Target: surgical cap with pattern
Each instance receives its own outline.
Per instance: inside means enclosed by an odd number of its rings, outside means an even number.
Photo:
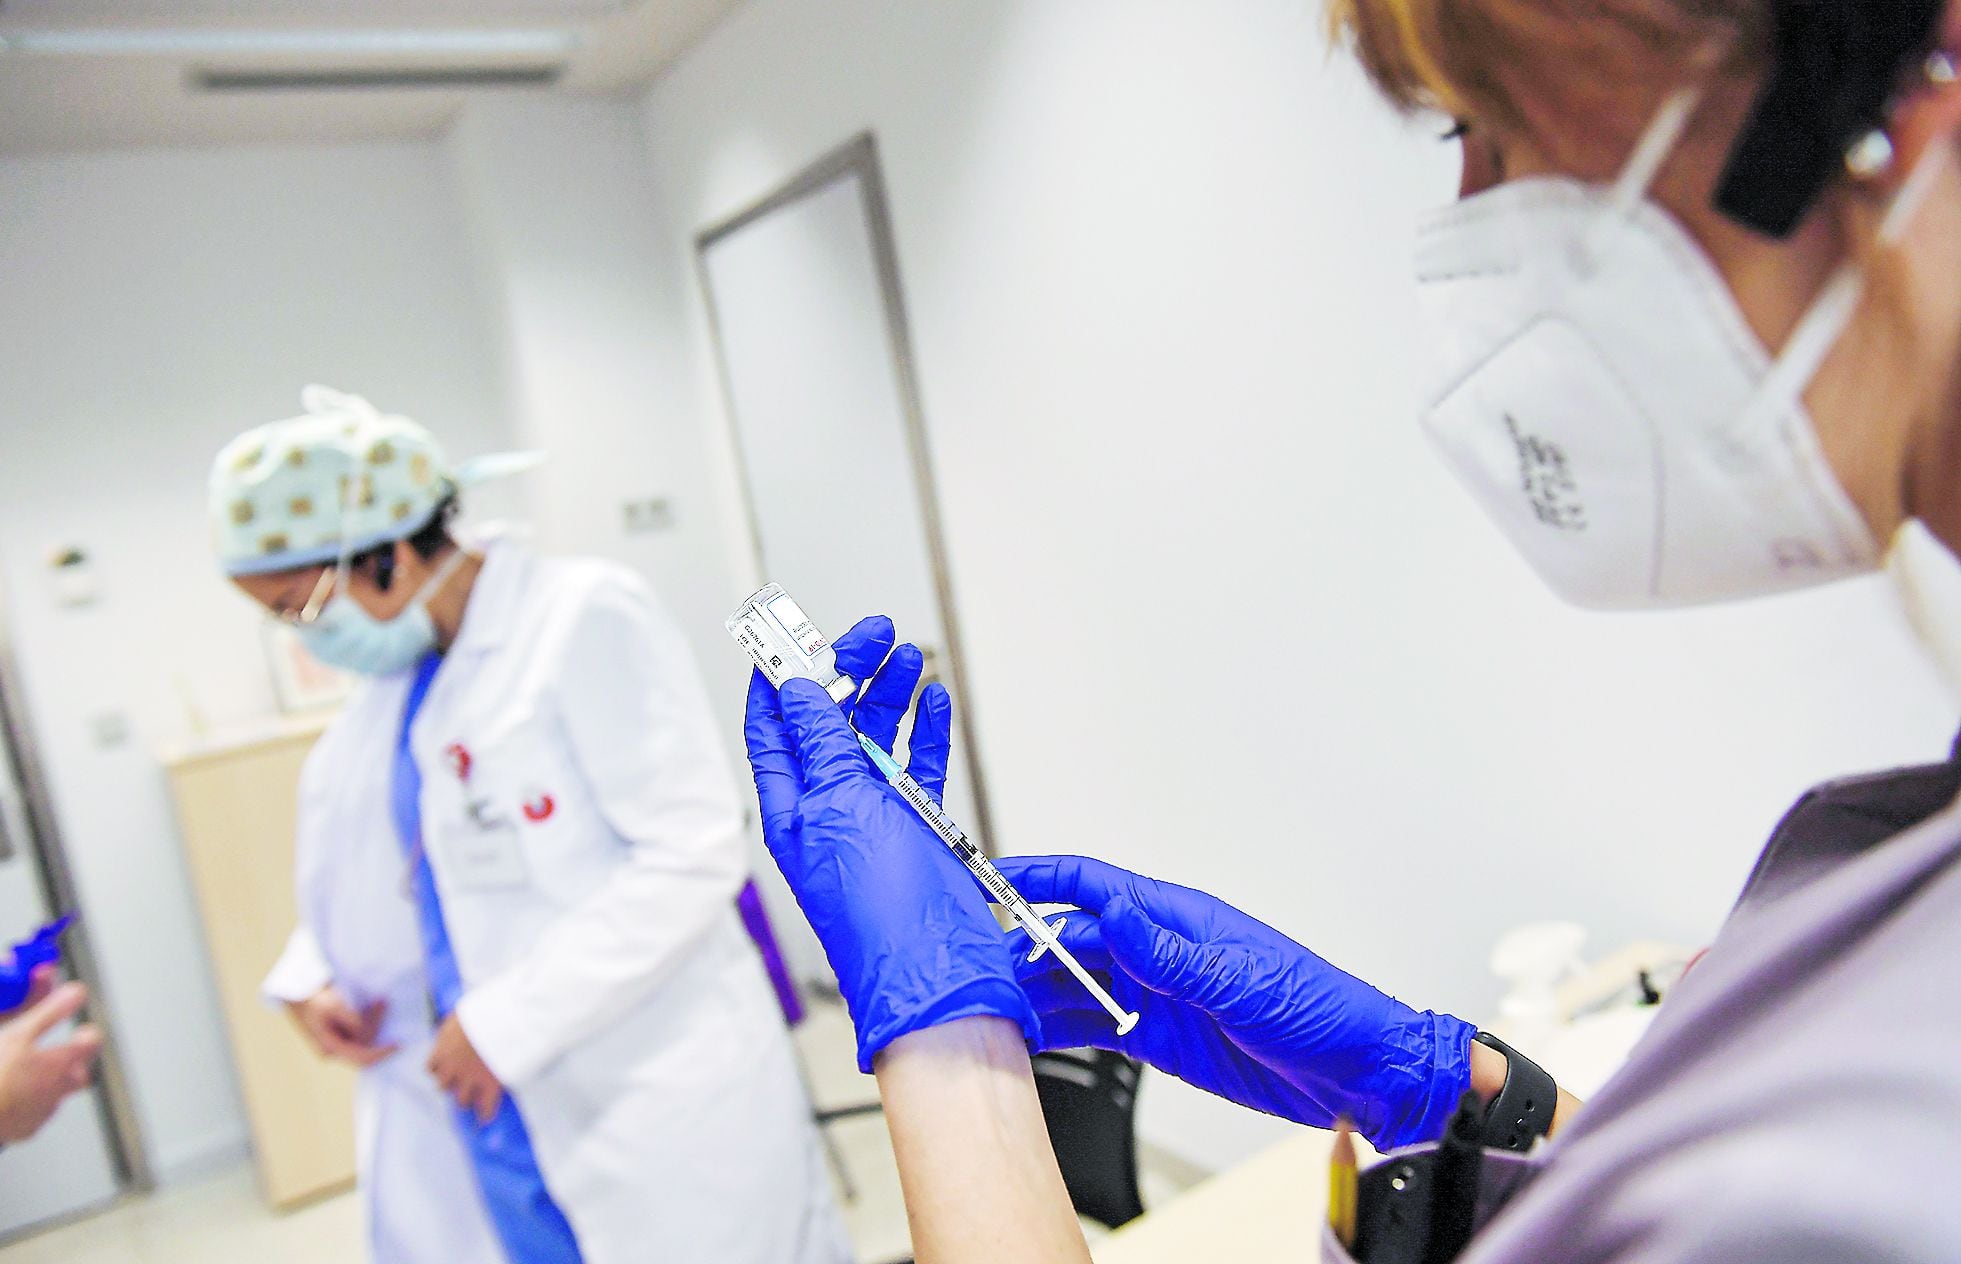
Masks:
[[[315,385],[302,390],[303,415],[253,428],[228,444],[215,460],[209,483],[209,509],[219,561],[228,576],[263,574],[330,562],[409,536],[426,524],[458,483],[439,445],[426,429],[406,417],[381,414],[364,399]]]

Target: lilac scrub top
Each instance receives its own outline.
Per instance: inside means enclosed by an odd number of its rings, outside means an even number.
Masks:
[[[1782,1264],[1961,1261],[1961,805],[1960,739],[1949,763],[1833,782],[1808,793],[1779,825],[1712,947],[1672,992],[1624,1067],[1560,1135],[1518,1166],[1493,1165],[1491,1173],[1509,1195],[1459,1258],[1459,1264]]]

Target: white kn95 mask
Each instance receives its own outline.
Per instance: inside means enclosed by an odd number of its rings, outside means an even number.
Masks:
[[[1432,214],[1419,230],[1416,273],[1439,373],[1428,399],[1425,428],[1477,501],[1554,591],[1579,607],[1621,609],[1689,605],[1794,589],[1876,569],[1881,551],[1823,455],[1801,396],[1859,305],[1864,274],[1849,263],[1832,278],[1777,357],[1752,332],[1719,271],[1687,231],[1645,195],[1693,111],[1698,94],[1683,91],[1664,105],[1613,187],[1539,176],[1506,183]],[[1904,186],[1881,233],[1896,239],[1931,179],[1930,160]]]

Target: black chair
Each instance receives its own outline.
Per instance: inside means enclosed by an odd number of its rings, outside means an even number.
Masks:
[[[1134,1124],[1136,1095],[1142,1064],[1119,1053],[1092,1049],[1050,1050],[1032,1056],[1037,1089],[1051,1141],[1072,1204],[1079,1215],[1114,1229],[1142,1215]]]

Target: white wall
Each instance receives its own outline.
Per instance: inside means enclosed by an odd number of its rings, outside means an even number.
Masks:
[[[730,607],[728,551],[741,532],[716,429],[703,423],[692,345],[671,331],[675,300],[689,282],[671,274],[673,228],[661,221],[657,171],[650,169],[637,98],[522,95],[481,98],[467,108],[446,140],[449,166],[496,328],[515,420],[525,443],[545,449],[550,459],[533,477],[530,501],[541,546],[610,557],[640,570],[689,636],[697,658],[718,693],[739,700],[746,662],[721,629]],[[753,863],[782,946],[801,977],[823,972],[822,954],[757,838]],[[659,529],[627,531],[625,505],[652,500],[666,502],[672,523]],[[722,731],[734,776],[742,776],[738,700],[725,711]]]
[[[662,326],[674,281],[661,275],[665,239],[637,101],[632,97],[519,95],[484,97],[468,107],[446,140],[446,161],[490,310],[514,419],[523,441],[544,447],[550,458],[530,480],[540,543],[598,553],[643,569],[693,632],[720,631],[722,557],[728,532],[719,485],[702,473],[717,437],[680,405],[693,401],[689,351]],[[675,515],[671,529],[628,533],[623,516],[628,501],[666,499]],[[697,648],[725,648],[697,637]]]
[[[495,349],[442,159],[433,143],[108,154],[0,161],[0,560],[32,715],[154,1161],[167,1176],[238,1149],[246,1136],[156,749],[190,733],[180,689],[218,726],[269,713],[274,705],[252,609],[215,575],[203,515],[204,472],[220,444],[246,426],[296,413],[300,384],[323,380],[424,420],[461,456],[509,444]],[[41,564],[56,545],[84,545],[96,556],[104,596],[88,609],[54,607]],[[93,717],[126,716],[132,739],[105,749],[90,738]]]
[[[721,403],[690,251],[693,232],[759,197],[857,130],[875,128],[884,157],[998,833],[1011,850],[1076,849],[1220,892],[1414,1003],[1485,1015],[1496,994],[1482,960],[1499,929],[1537,915],[1578,916],[1603,950],[1635,936],[1706,940],[1777,814],[1805,784],[1832,773],[1941,754],[1955,715],[1879,584],[1864,583],[1738,608],[1652,617],[1595,617],[1561,608],[1538,587],[1436,465],[1414,426],[1408,230],[1416,211],[1450,195],[1455,172],[1446,151],[1378,108],[1348,64],[1325,53],[1313,6],[1282,0],[1215,6],[1157,0],[752,1],[665,75],[644,102],[664,254],[649,267],[659,315],[647,335],[663,366],[660,416],[565,428],[586,445],[648,444],[645,423],[720,431]],[[1274,1129],[1158,1080],[1143,1099],[1146,1135],[1208,1163],[1240,1156]],[[726,542],[723,607],[751,577],[740,535]],[[662,432],[690,479],[718,468],[690,437]],[[1115,629],[1095,655],[1082,651],[1083,628]]]

